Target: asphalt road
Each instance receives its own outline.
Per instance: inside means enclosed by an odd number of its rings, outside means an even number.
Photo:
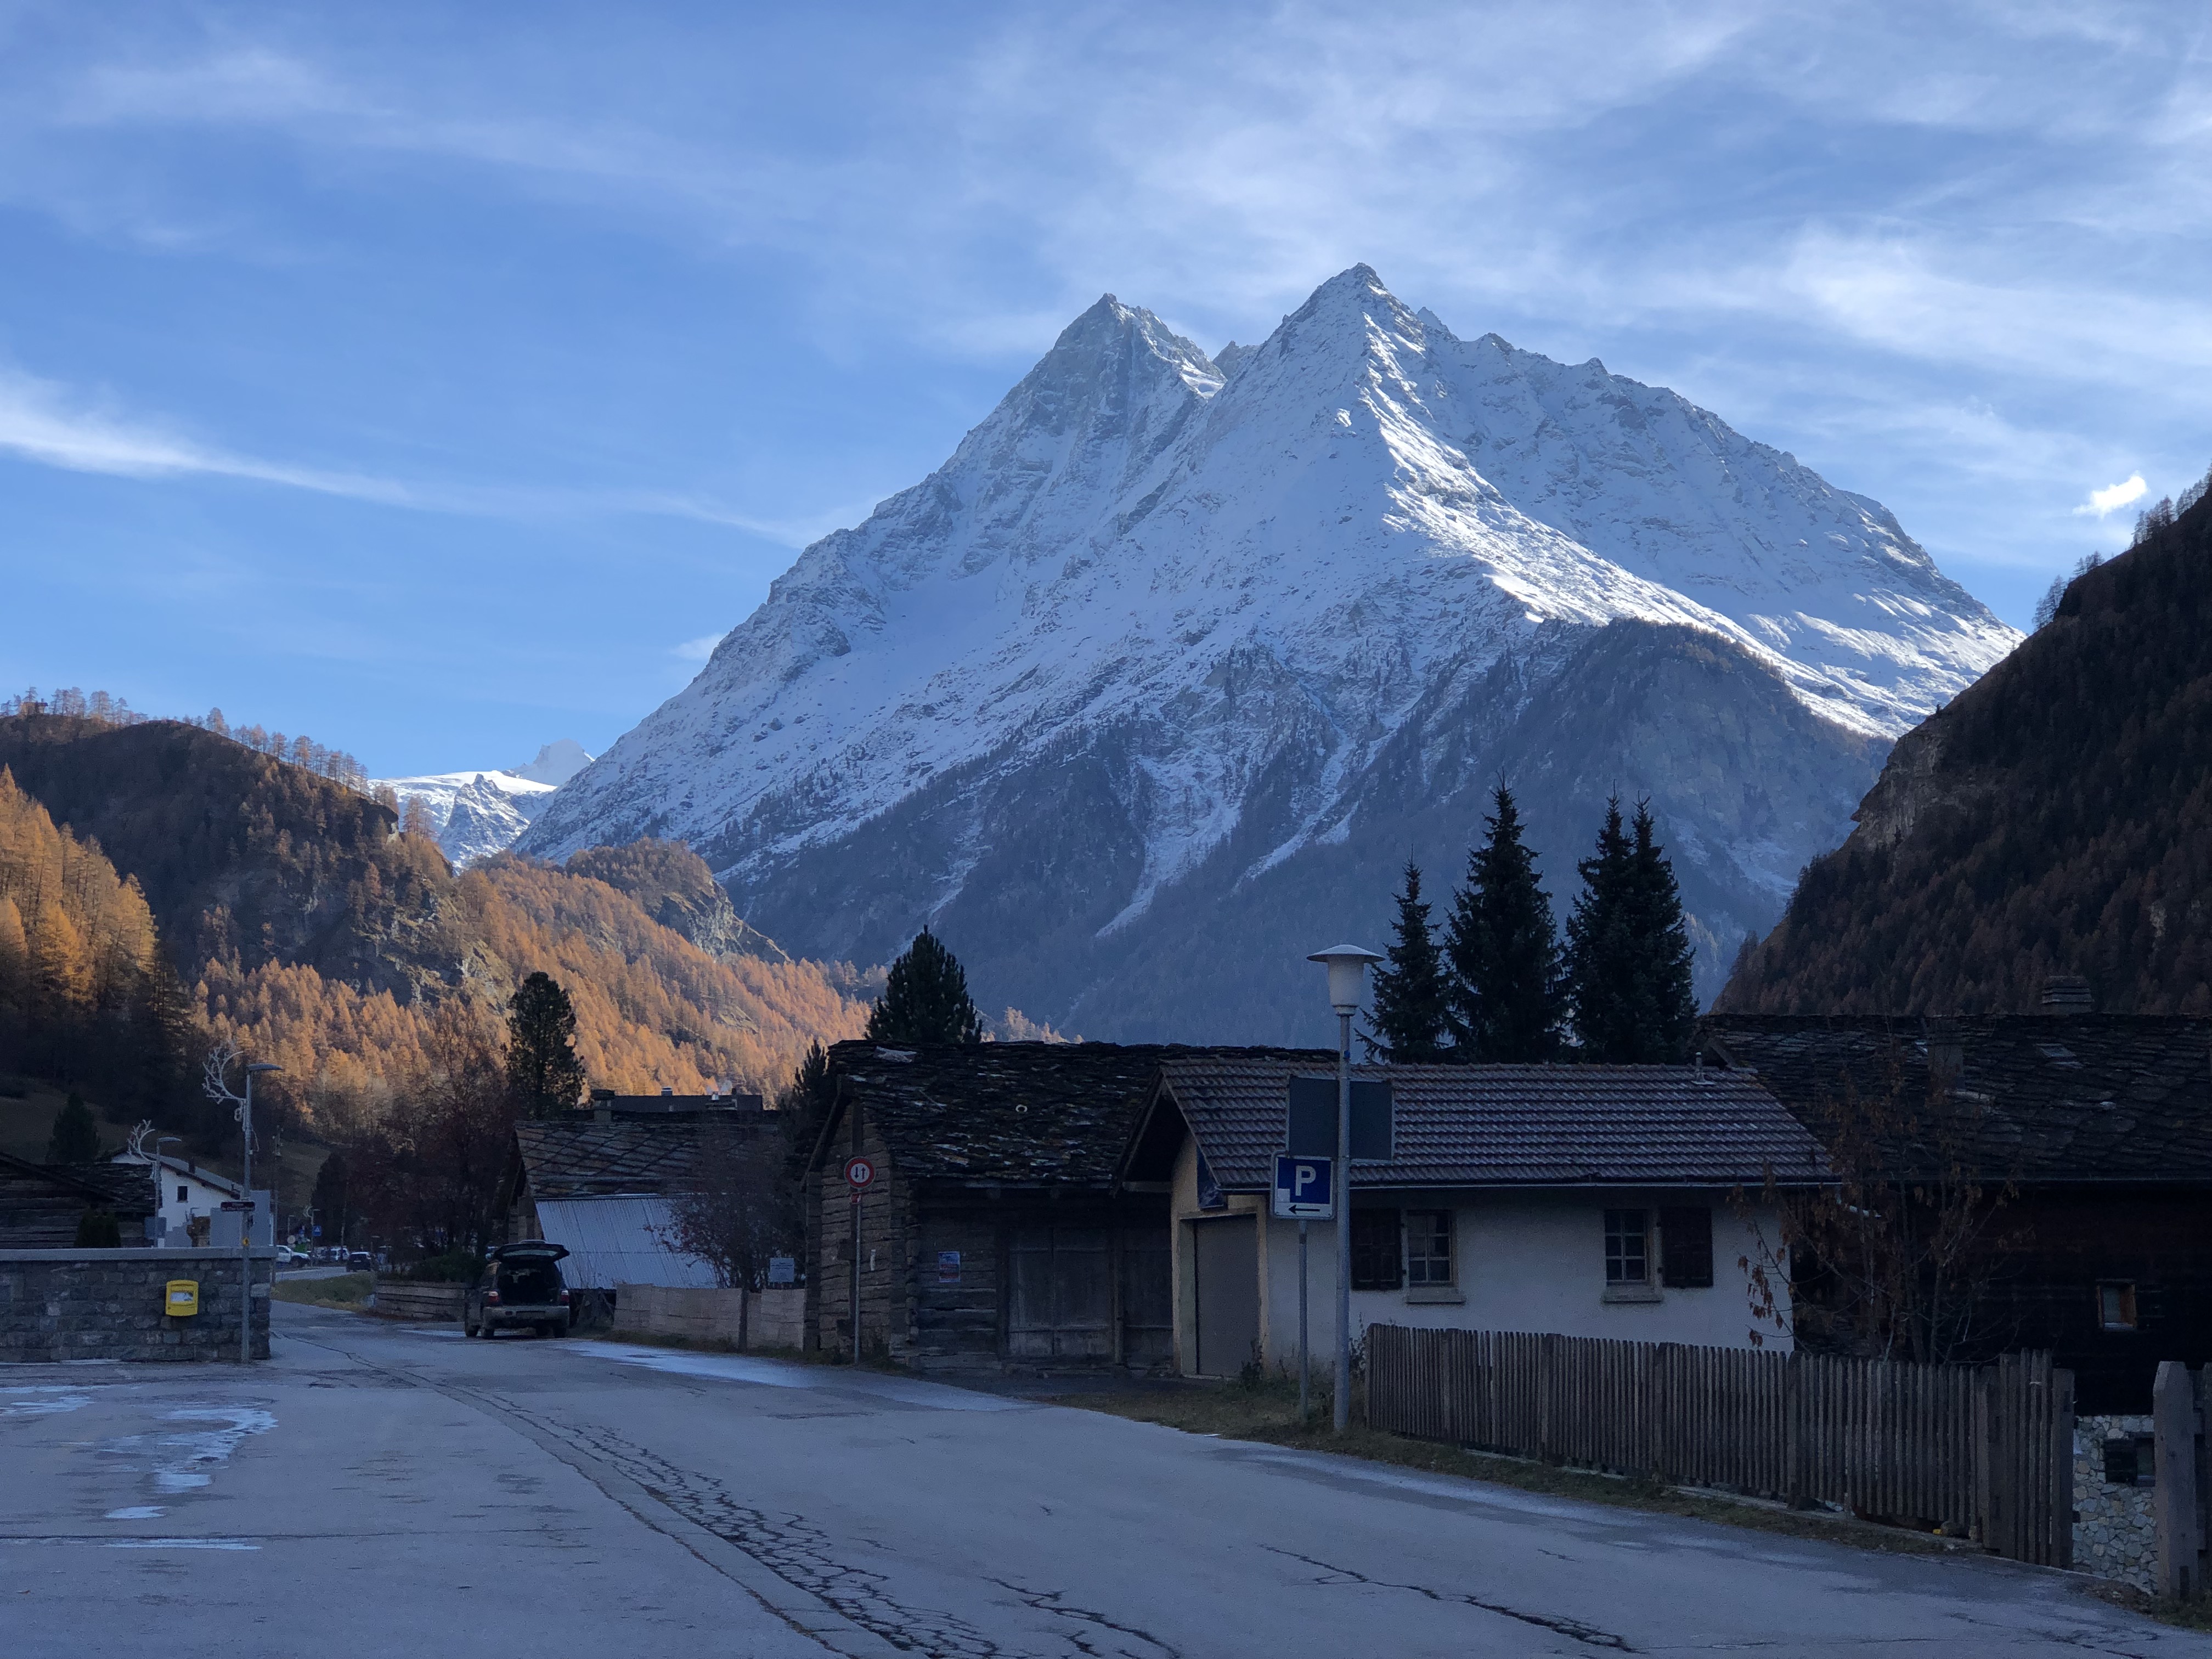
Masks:
[[[2212,1655],[2212,1643],[2110,1609],[2063,1576],[1980,1559],[1887,1557],[1212,1438],[904,1378],[568,1340],[480,1340],[280,1303],[276,1358],[259,1367],[84,1365],[0,1368],[0,1651],[15,1656],[529,1659],[900,1655],[1316,1659],[1615,1653],[1905,1656]]]

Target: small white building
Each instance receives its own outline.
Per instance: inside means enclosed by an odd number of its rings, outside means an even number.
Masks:
[[[223,1237],[222,1203],[244,1196],[238,1182],[191,1161],[165,1154],[152,1161],[137,1152],[125,1152],[115,1156],[113,1163],[147,1169],[149,1182],[159,1190],[160,1209],[146,1225],[149,1237],[170,1247],[183,1247],[191,1242],[196,1219],[210,1243],[236,1243],[236,1222],[230,1222],[228,1238]],[[256,1233],[264,1233],[270,1226],[265,1194],[256,1193],[264,1207],[255,1216]],[[264,1237],[256,1242],[265,1243],[272,1241]]]
[[[1370,1323],[1553,1334],[1747,1347],[1756,1324],[1749,1269],[1781,1248],[1776,1215],[1757,1201],[1770,1168],[1784,1185],[1819,1182],[1828,1172],[1811,1135],[1752,1078],[1697,1067],[1563,1066],[1362,1066],[1354,1077],[1391,1085],[1389,1156],[1353,1166],[1352,1316],[1355,1334]],[[1270,1214],[1275,1157],[1285,1149],[1290,1079],[1317,1072],[1297,1055],[1188,1051],[1165,1059],[1158,1091],[1122,1167],[1124,1190],[1165,1190],[1170,1197],[1176,1368],[1188,1376],[1233,1376],[1255,1358],[1272,1370],[1297,1364],[1299,1224]],[[1306,1297],[1311,1353],[1334,1352],[1336,1296],[1334,1223],[1309,1223]],[[1771,1319],[1761,1331],[1768,1347],[1789,1346]]]

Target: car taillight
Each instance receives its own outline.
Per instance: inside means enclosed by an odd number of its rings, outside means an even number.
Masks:
[[[501,1300],[500,1293],[495,1291],[491,1291],[485,1294],[484,1300],[485,1305],[496,1305],[500,1304]]]
[[[568,1305],[570,1300],[570,1293],[565,1287],[558,1294],[558,1303],[562,1305]]]

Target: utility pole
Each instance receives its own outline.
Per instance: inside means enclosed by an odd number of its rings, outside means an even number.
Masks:
[[[254,1078],[259,1073],[280,1072],[283,1067],[271,1063],[248,1063],[245,1067],[245,1094],[234,1094],[228,1084],[228,1066],[241,1055],[234,1042],[227,1040],[209,1054],[203,1069],[203,1091],[212,1102],[231,1103],[241,1127],[242,1145],[240,1216],[241,1223],[240,1267],[241,1311],[240,1351],[240,1364],[250,1364],[252,1280],[251,1263],[252,1206],[251,1181],[253,1138],[252,1097]]]
[[[1340,1435],[1348,1429],[1351,1383],[1351,1230],[1352,1226],[1351,1064],[1352,1021],[1363,1000],[1367,964],[1384,959],[1381,954],[1346,944],[1308,957],[1328,968],[1329,1002],[1339,1020],[1337,1143],[1335,1182],[1336,1303],[1337,1321],[1333,1428]]]

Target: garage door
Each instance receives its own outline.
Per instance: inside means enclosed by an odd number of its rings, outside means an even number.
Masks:
[[[1203,1376],[1233,1376],[1255,1356],[1258,1332],[1257,1307],[1257,1236],[1255,1218],[1243,1216],[1194,1222],[1196,1279],[1197,1372]]]

